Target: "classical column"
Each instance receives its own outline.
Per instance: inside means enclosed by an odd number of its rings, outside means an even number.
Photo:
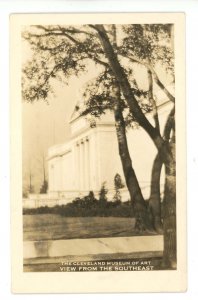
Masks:
[[[87,136],[85,139],[85,154],[84,152],[85,156],[84,154],[85,160],[85,187],[86,191],[89,191],[90,187],[89,178],[90,174],[89,161],[89,140]]]
[[[64,190],[63,185],[63,179],[64,181],[63,174],[63,162],[62,164],[63,160],[63,156],[60,155],[58,160],[59,168],[60,175],[59,179],[60,177],[59,187],[59,191],[62,192]]]
[[[80,170],[79,165],[79,143],[77,142],[74,146],[74,158],[75,172],[74,176],[75,184],[75,188],[78,192],[79,191],[80,185],[79,174]]]
[[[86,168],[85,153],[85,144],[86,142],[84,138],[81,143],[82,143],[82,150],[83,148],[82,153],[82,158],[83,156],[82,163],[82,179],[83,177],[82,182],[82,187],[83,191],[86,190]]]
[[[80,192],[81,188],[81,181],[82,183],[81,174],[82,167],[81,160],[81,154],[82,150],[81,143],[79,140],[78,149],[78,170],[79,170],[78,175],[79,189]]]
[[[80,177],[80,190],[82,191],[84,188],[84,143],[82,139],[80,142],[80,175],[79,173]]]

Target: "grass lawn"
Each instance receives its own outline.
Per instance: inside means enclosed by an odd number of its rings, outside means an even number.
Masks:
[[[64,239],[90,238],[103,237],[115,237],[132,236],[137,235],[134,229],[135,220],[131,218],[107,217],[63,217],[59,215],[51,214],[41,214],[37,215],[24,215],[23,218],[24,241],[37,241],[55,239],[53,240]]]

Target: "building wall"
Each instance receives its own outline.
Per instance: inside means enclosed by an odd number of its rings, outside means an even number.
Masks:
[[[121,163],[118,151],[118,146],[114,122],[110,121],[109,116],[105,116],[106,120],[101,120],[96,127],[90,128],[89,124],[84,119],[83,123],[79,120],[74,121],[72,125],[72,136],[71,141],[62,145],[57,145],[49,150],[49,158],[48,162],[49,170],[49,195],[56,197],[61,194],[62,198],[66,197],[70,198],[76,196],[81,196],[86,194],[91,190],[97,193],[100,189],[103,182],[106,182],[106,186],[112,194],[113,193],[114,183],[114,175],[119,172],[124,182],[124,177]],[[155,147],[148,135],[142,128],[137,129],[129,129],[127,132],[128,145],[132,160],[132,163],[145,198],[149,198],[152,165],[157,152]],[[159,112],[161,128],[162,133],[164,129],[164,125],[171,108],[170,103],[161,107]],[[161,181],[163,187],[164,176],[162,176]],[[147,115],[148,119],[152,120],[152,116]],[[124,197],[128,199],[127,190]]]
[[[105,182],[108,189],[113,189],[114,187],[114,178],[117,172],[118,173],[124,178],[123,176],[122,167],[118,151],[118,146],[115,128],[114,126],[109,127],[111,126],[105,127],[105,126],[98,129],[98,141],[99,163],[99,180],[98,189],[100,189],[102,183]]]
[[[61,177],[62,175],[61,182],[61,189],[62,191],[73,190],[75,189],[75,185],[74,170],[74,164],[73,159],[74,153],[73,149],[69,149],[71,150],[68,152],[60,158],[61,168]]]
[[[129,130],[127,134],[128,145],[132,160],[133,166],[137,176],[139,182],[142,189],[143,194],[146,199],[150,196],[150,189],[151,175],[153,163],[155,157],[157,153],[156,147],[151,139],[145,131],[141,128],[133,130]],[[160,128],[161,134],[163,137],[164,126],[171,109],[172,105],[173,104],[169,103],[159,108],[161,109],[159,110]],[[162,168],[161,179],[161,191],[163,194],[164,172],[164,168]],[[151,115],[148,115],[149,121],[151,121],[152,117]]]

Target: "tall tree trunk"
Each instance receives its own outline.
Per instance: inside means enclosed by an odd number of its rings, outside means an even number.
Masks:
[[[161,219],[161,204],[160,185],[160,181],[162,165],[162,161],[159,154],[157,154],[154,161],[152,170],[151,181],[151,191],[149,201],[149,206],[151,210],[151,214],[153,219],[153,226],[157,233],[162,233],[163,230],[162,229],[163,227]]]
[[[153,221],[155,230],[160,233],[162,232],[161,211],[161,207],[160,186],[160,178],[163,161],[161,157],[159,151],[155,158],[153,165],[151,177],[151,192],[149,202],[149,206],[151,209],[151,213],[153,217]],[[170,138],[171,131],[172,129],[174,133],[174,123],[175,107],[173,107],[173,108],[168,116],[164,129],[164,133],[163,135],[166,142],[168,145]],[[170,157],[174,154],[172,150],[172,154],[168,156]]]
[[[140,125],[147,133],[151,138],[155,145],[158,150],[159,155],[161,159],[165,165],[166,177],[165,186],[164,209],[164,223],[163,221],[164,229],[164,262],[167,266],[174,267],[176,263],[176,199],[175,184],[176,180],[175,175],[175,161],[172,157],[172,151],[170,151],[170,144],[164,140],[158,131],[148,120],[142,111],[134,95],[129,82],[126,74],[120,63],[116,53],[113,48],[110,42],[107,34],[103,25],[96,25],[92,27],[94,27],[97,31],[105,54],[109,62],[111,69],[121,88],[123,94],[126,100],[130,110],[133,115]]]
[[[132,163],[128,148],[128,143],[127,143],[125,123],[123,116],[122,111],[120,104],[120,94],[118,85],[114,88],[115,96],[114,94],[115,99],[114,108],[114,115],[116,127],[116,131],[120,156],[124,174],[126,183],[134,209],[136,220],[135,228],[139,231],[153,230],[152,223],[150,217],[148,213],[147,205],[144,199],[134,170],[132,166]]]
[[[161,212],[161,207],[160,186],[160,178],[162,166],[162,161],[160,157],[159,152],[155,157],[152,170],[151,181],[151,191],[149,201],[149,209],[150,207],[153,222],[153,226],[157,233],[162,233],[162,229]],[[160,127],[156,102],[153,95],[153,81],[152,72],[148,69],[147,73],[148,77],[148,83],[149,87],[148,94],[149,100],[152,106],[153,116],[154,121],[156,130],[160,133]]]
[[[153,218],[154,227],[157,232],[161,233],[162,231],[161,210],[161,206],[160,185],[160,178],[163,161],[159,153],[159,151],[155,158],[153,165],[151,179],[151,191],[150,195],[149,204]],[[163,135],[166,142],[167,143],[169,143],[171,130],[173,129],[174,131],[174,119],[175,109],[174,106],[168,117],[164,128],[164,132]]]
[[[130,155],[127,142],[126,131],[125,123],[123,115],[123,110],[121,106],[121,95],[120,86],[119,82],[115,79],[113,73],[112,75],[114,83],[112,87],[113,88],[114,110],[114,114],[118,144],[119,149],[119,153],[128,190],[131,198],[131,202],[133,206],[136,219],[135,228],[138,231],[144,231],[148,229],[153,229],[151,220],[149,217],[147,206],[142,194],[141,189],[134,170],[132,165],[132,161]],[[117,49],[116,30],[116,26],[112,24],[110,32],[112,38],[112,42],[114,49]]]
[[[176,229],[176,163],[175,140],[175,123],[174,116],[175,108],[173,108],[169,116],[169,121],[167,121],[165,128],[167,134],[169,128],[172,127],[172,136],[169,140],[169,151],[167,163],[165,165],[165,171],[166,175],[165,180],[164,203],[163,221],[164,231],[164,249],[163,262],[166,267],[176,268],[177,260],[177,252]],[[165,137],[166,138],[169,136]]]
[[[120,63],[116,53],[113,48],[110,42],[106,31],[103,25],[96,25],[92,27],[94,27],[97,31],[105,54],[109,62],[109,64],[114,75],[119,84],[130,110],[134,117],[140,125],[148,134],[151,138],[158,150],[159,151],[167,151],[164,147],[164,141],[159,132],[148,120],[142,111],[136,99],[132,90],[126,74]],[[166,158],[166,154],[162,157]]]
[[[175,155],[173,155],[173,158],[166,164],[165,168],[166,176],[165,180],[164,203],[163,219],[164,235],[164,249],[163,262],[164,266],[172,268],[176,268],[176,254],[177,250],[176,243],[176,174],[175,159]],[[173,152],[175,147],[173,144],[172,146],[172,150]]]

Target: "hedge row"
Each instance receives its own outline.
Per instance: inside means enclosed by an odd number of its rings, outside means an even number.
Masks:
[[[92,217],[96,216],[107,217],[133,217],[134,215],[133,209],[131,204],[129,201],[125,202],[117,201],[109,201],[102,199],[98,199],[100,200],[95,199],[94,195],[90,193],[89,195],[82,198],[77,198],[72,202],[65,205],[57,205],[53,207],[44,206],[44,207],[35,208],[27,209],[27,208],[23,210],[23,214],[58,214],[62,216],[73,217]]]

